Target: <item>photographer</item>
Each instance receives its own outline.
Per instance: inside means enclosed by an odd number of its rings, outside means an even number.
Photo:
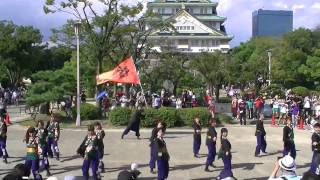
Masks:
[[[297,176],[296,173],[296,166],[295,161],[291,156],[287,155],[282,158],[278,158],[280,159],[276,161],[274,169],[268,180],[284,180],[282,179],[291,180],[300,180],[301,178],[301,176]],[[277,175],[277,174],[280,170],[281,174],[278,178]]]

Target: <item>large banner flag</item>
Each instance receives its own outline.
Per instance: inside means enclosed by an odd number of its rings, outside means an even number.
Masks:
[[[127,58],[112,70],[101,74],[97,75],[96,79],[97,81],[97,85],[102,84],[109,81],[119,83],[125,83],[136,84],[140,84],[140,82],[134,63],[132,57],[128,57],[130,58]]]

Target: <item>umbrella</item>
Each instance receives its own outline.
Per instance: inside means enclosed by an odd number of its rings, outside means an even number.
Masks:
[[[97,100],[98,100],[104,97],[104,96],[108,96],[108,93],[105,91],[100,92],[97,96],[96,99]]]

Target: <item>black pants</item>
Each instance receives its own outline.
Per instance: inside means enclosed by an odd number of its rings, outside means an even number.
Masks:
[[[124,131],[122,135],[123,135],[123,136],[128,134],[131,129],[129,128],[131,127],[127,127]],[[135,132],[137,137],[140,137],[139,128],[136,130],[131,130]]]
[[[241,126],[242,125],[244,121],[244,125],[246,125],[246,113],[240,113],[240,119],[239,117],[240,121]]]

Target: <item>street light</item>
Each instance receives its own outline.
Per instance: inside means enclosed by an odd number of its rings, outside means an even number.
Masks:
[[[267,50],[267,52],[269,61],[268,65],[269,63],[269,70],[268,75],[269,81],[269,85],[271,85],[271,63],[272,49],[271,49]]]
[[[74,28],[77,41],[77,109],[76,126],[80,127],[79,126],[81,125],[80,114],[80,76],[79,59],[79,31],[81,24],[82,23],[78,21],[74,24]]]

